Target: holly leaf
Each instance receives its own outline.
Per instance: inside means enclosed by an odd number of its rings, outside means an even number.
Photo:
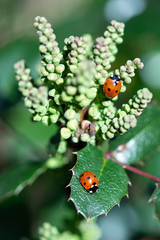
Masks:
[[[45,167],[44,163],[32,164],[26,163],[28,164],[23,163],[10,168],[11,169],[6,170],[0,177],[0,201],[1,201],[14,195],[18,195],[27,185],[31,185],[42,173],[44,173],[47,168]]]
[[[160,184],[156,184],[156,188],[153,194],[152,195],[150,200],[149,201],[154,203],[155,209],[155,214],[159,219],[160,221]]]
[[[71,189],[71,196],[70,198],[73,202],[78,212],[82,214],[86,218],[90,218],[95,217],[102,214],[106,214],[115,204],[119,205],[121,198],[125,195],[127,195],[127,190],[128,178],[123,168],[118,164],[109,159],[105,160],[102,152],[97,148],[93,146],[89,145],[77,153],[78,160],[76,166],[72,169],[73,173],[73,176],[70,183]],[[82,186],[79,180],[80,175],[84,171],[90,171],[94,173],[98,179],[99,183],[99,191],[93,194],[88,193]]]
[[[110,147],[110,151],[114,151],[114,158],[121,162],[122,162],[129,165],[130,164],[135,163],[141,160],[146,156],[159,145],[160,141],[160,133],[159,129],[160,115],[160,107],[155,105],[147,107],[140,117],[138,117],[137,126],[121,136],[119,136],[113,141],[111,141]]]

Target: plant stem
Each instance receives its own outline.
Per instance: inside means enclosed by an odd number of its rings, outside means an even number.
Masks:
[[[111,160],[121,165],[121,166],[129,171],[133,172],[142,176],[146,177],[155,181],[159,183],[160,183],[160,178],[153,176],[152,175],[142,171],[136,168],[120,162],[115,159],[116,158],[110,157]]]

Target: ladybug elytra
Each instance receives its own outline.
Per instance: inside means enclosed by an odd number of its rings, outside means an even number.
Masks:
[[[84,171],[80,176],[80,182],[82,186],[83,186],[85,190],[91,194],[97,192],[98,190],[98,185],[99,185],[97,177],[91,172],[89,171]]]
[[[106,97],[111,98],[113,98],[119,94],[122,84],[120,79],[117,75],[113,75],[113,76],[108,78],[104,83],[103,87],[103,91]]]

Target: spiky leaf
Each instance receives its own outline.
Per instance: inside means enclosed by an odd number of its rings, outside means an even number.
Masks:
[[[160,221],[160,184],[156,184],[156,188],[154,192],[151,197],[150,201],[154,201],[153,202],[155,206],[155,213],[156,215],[159,219]]]
[[[118,164],[109,159],[105,160],[103,154],[100,150],[93,146],[89,145],[77,153],[78,159],[76,166],[73,169],[73,176],[71,182],[71,199],[74,203],[77,209],[77,211],[81,213],[84,217],[89,218],[95,217],[102,214],[106,214],[114,205],[119,204],[122,197],[127,194],[127,190],[128,178],[123,168]],[[90,171],[94,173],[97,177],[99,182],[99,191],[93,194],[88,193],[82,186],[79,180],[80,175],[84,171]]]
[[[26,186],[32,184],[46,169],[45,165],[41,163],[34,164],[24,163],[26,164],[23,163],[10,168],[10,169],[3,173],[0,177],[0,201],[1,201],[14,195],[18,195]]]

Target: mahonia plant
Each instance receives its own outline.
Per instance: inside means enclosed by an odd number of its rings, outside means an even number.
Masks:
[[[46,222],[40,227],[39,228],[39,240],[54,240],[52,239],[59,240],[97,240],[100,238],[101,234],[101,232],[99,228],[95,223],[93,220],[88,223],[86,221],[82,221],[78,226],[78,230],[79,234],[74,234],[69,231],[65,231],[61,233],[60,233],[56,227],[51,225],[51,224]]]
[[[119,109],[116,108],[114,103],[118,100],[118,96],[108,99],[103,92],[103,85],[106,79],[115,73],[119,77],[122,83],[120,94],[126,91],[127,85],[131,83],[132,79],[135,75],[135,69],[143,69],[143,64],[139,58],[135,58],[133,61],[129,60],[122,66],[119,69],[111,70],[111,64],[115,61],[118,50],[117,45],[123,43],[124,28],[125,24],[113,20],[105,31],[103,36],[97,38],[94,42],[90,34],[79,37],[71,36],[65,39],[63,51],[61,51],[56,40],[56,36],[49,22],[43,17],[39,16],[35,18],[34,27],[36,28],[40,43],[39,49],[42,57],[41,64],[41,82],[37,87],[32,78],[30,69],[27,68],[24,60],[19,61],[15,65],[16,78],[18,82],[19,89],[23,95],[25,104],[29,111],[33,116],[33,121],[41,121],[46,125],[58,123],[60,127],[60,131],[61,139],[56,153],[61,154],[66,153],[68,138],[74,143],[84,142],[95,146],[100,141],[113,138],[116,134],[123,134],[132,128],[136,126],[136,117],[140,115],[147,106],[147,104],[151,101],[152,95],[148,89],[144,88],[140,90],[125,104]]]

